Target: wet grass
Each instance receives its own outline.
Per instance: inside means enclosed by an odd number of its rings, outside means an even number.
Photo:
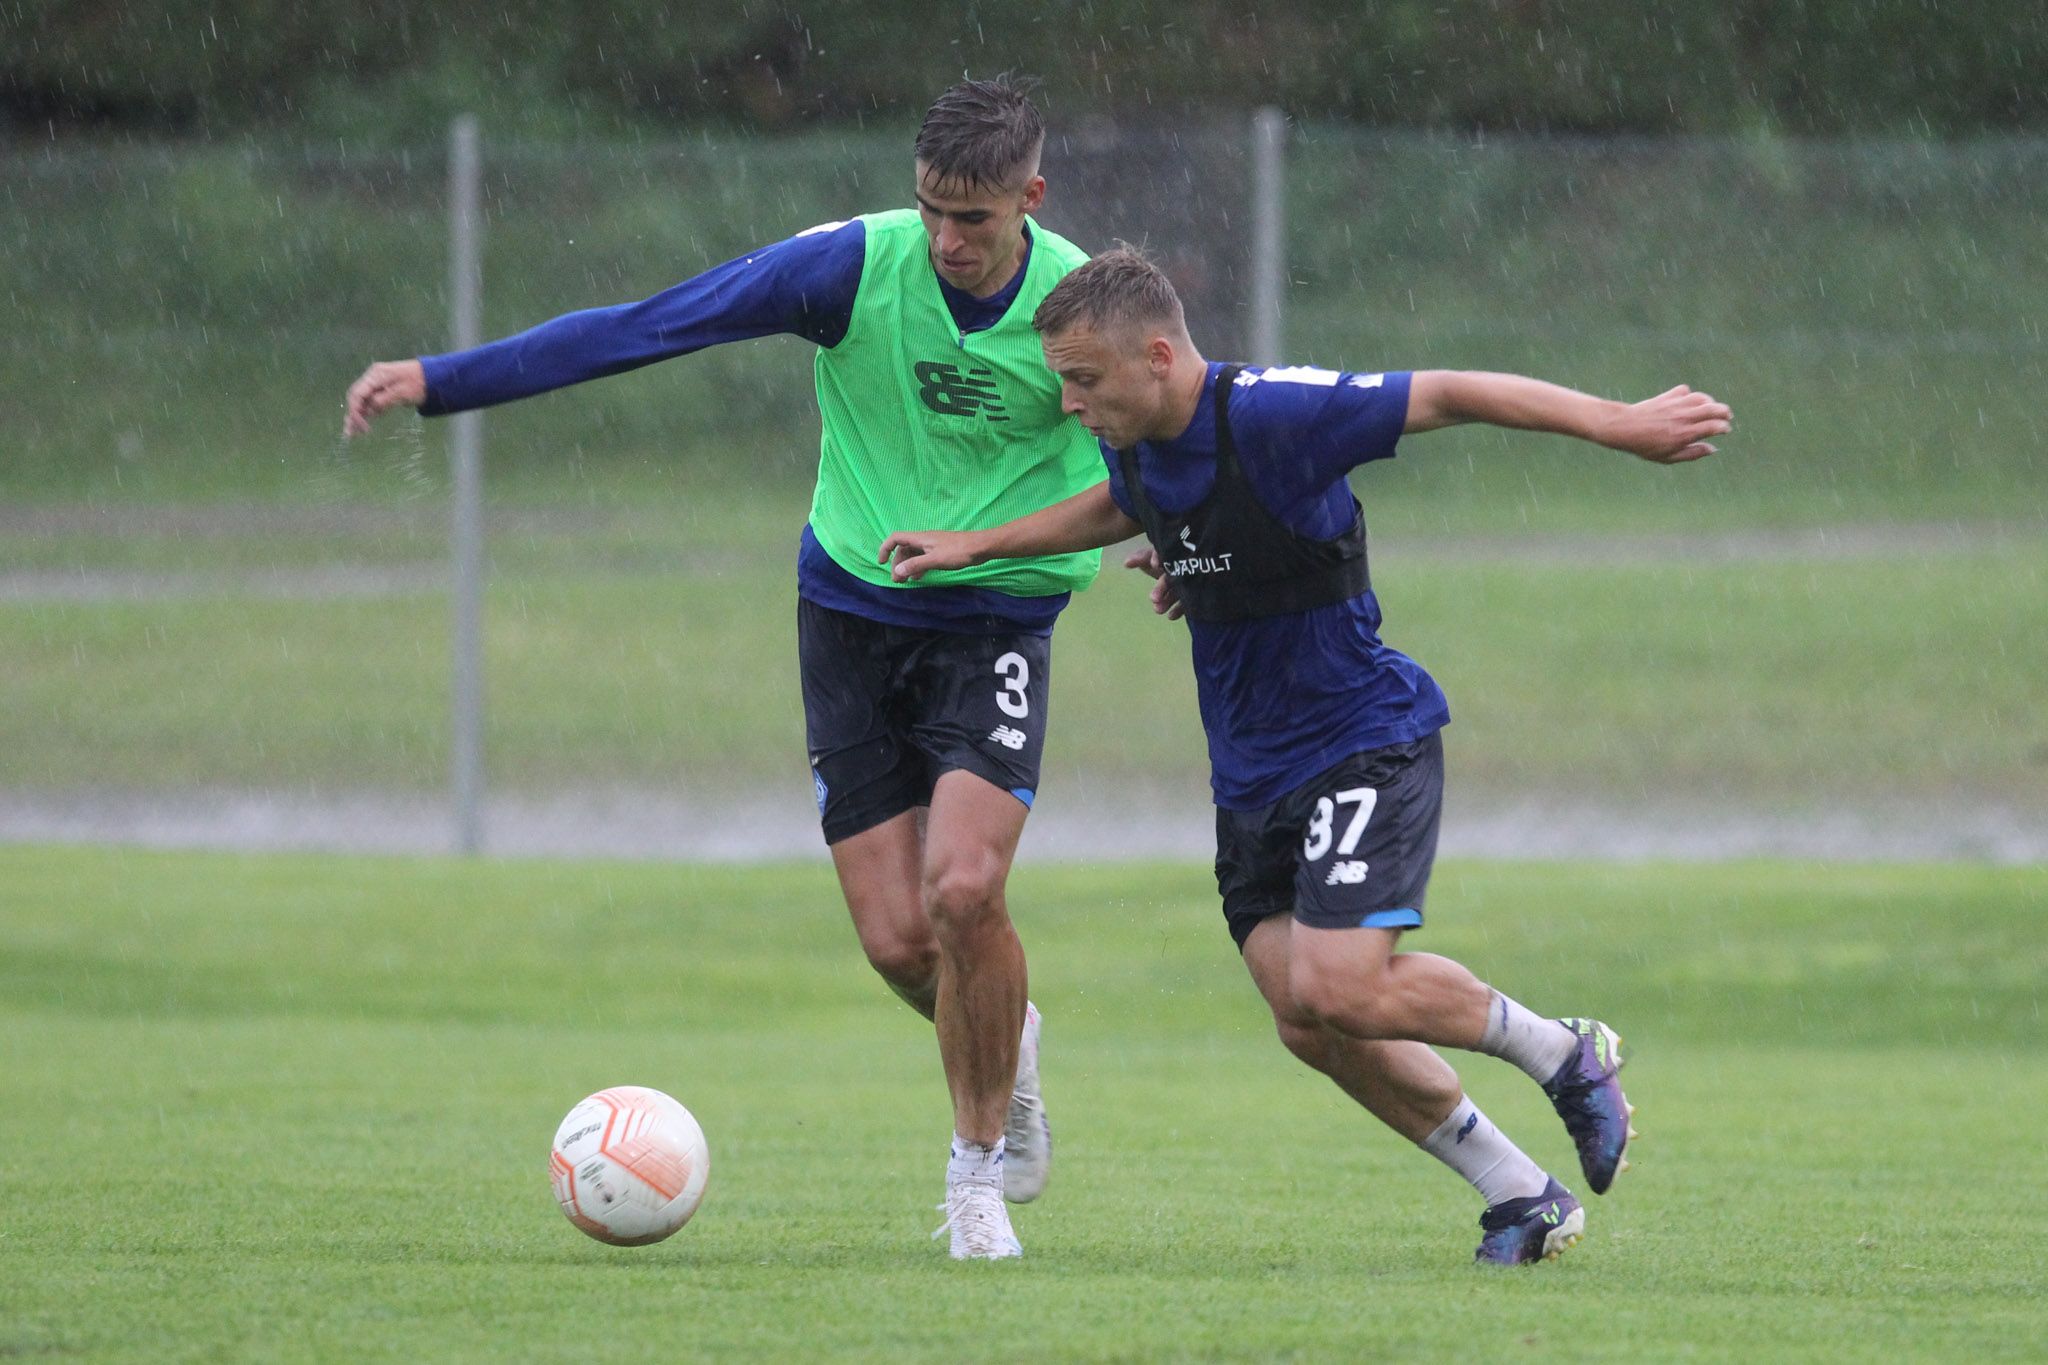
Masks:
[[[1421,947],[1452,954],[1541,1009],[1599,1011],[1627,1033],[1644,1139],[1633,1172],[1591,1209],[1588,1240],[1558,1264],[1516,1274],[1474,1272],[1474,1196],[1281,1052],[1223,934],[1205,869],[1175,865],[1022,870],[1012,896],[1047,1022],[1046,1082],[1061,1142],[1051,1191],[1017,1218],[1028,1256],[1007,1267],[954,1267],[929,1240],[947,1117],[929,1036],[861,964],[827,869],[153,854],[0,849],[0,1025],[10,1103],[0,1110],[0,1354],[66,1359],[643,1359],[650,1350],[717,1358],[1244,1359],[1564,1354],[1585,1358],[2023,1359],[2048,1329],[2048,1260],[2023,1215],[2044,1200],[2041,992],[2048,882],[2038,869],[1450,865],[1440,870]],[[586,1241],[553,1211],[543,1167],[546,1136],[575,1097],[620,1080],[661,1085],[694,1107],[714,1148],[710,1199],[690,1229],[661,1247],[617,1252]],[[1473,1095],[1542,1162],[1568,1166],[1568,1146],[1534,1087],[1499,1062],[1458,1057]]]

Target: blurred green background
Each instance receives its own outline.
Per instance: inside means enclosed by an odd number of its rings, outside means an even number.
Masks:
[[[1484,790],[1807,805],[1942,796],[2039,808],[2048,764],[2048,522],[2041,420],[2048,286],[2027,252],[2048,205],[2048,143],[2010,138],[1955,144],[1730,139],[1478,139],[1309,125],[1289,137],[1287,351],[1298,360],[1358,368],[1499,367],[1630,398],[1688,381],[1733,403],[1739,426],[1715,460],[1664,470],[1545,438],[1478,430],[1431,434],[1354,477],[1376,537],[1388,639],[1437,670],[1453,698],[1455,771]],[[0,176],[17,265],[8,287],[32,327],[8,335],[0,382],[11,445],[0,479],[10,600],[0,603],[0,786],[34,791],[227,785],[431,790],[444,772],[447,626],[438,567],[448,498],[441,424],[398,416],[353,445],[337,439],[339,393],[365,361],[444,345],[444,165],[438,150],[359,154],[248,145],[66,149],[8,161]],[[500,787],[541,791],[564,783],[768,787],[801,781],[790,567],[816,448],[805,344],[776,339],[724,348],[516,405],[488,418],[490,765]],[[487,332],[496,335],[578,306],[640,296],[766,239],[903,196],[903,136],[838,132],[633,145],[488,147]],[[1149,620],[1116,560],[1063,625],[1051,771],[1078,787],[1133,778],[1198,789],[1204,773],[1179,628]],[[1198,203],[1153,243],[1225,207]]]
[[[1625,813],[1685,803],[1750,819],[1883,807],[1911,821],[2048,825],[2048,479],[2038,395],[2048,388],[2048,159],[2035,86],[1997,74],[2041,43],[2039,16],[1995,5],[1933,35],[1912,6],[1860,6],[1859,52],[1918,44],[1904,69],[1858,85],[1832,50],[1801,65],[1744,56],[1811,39],[1779,6],[1587,11],[1565,26],[1550,7],[1486,7],[1486,23],[1395,4],[1339,13],[1304,3],[1276,10],[1265,38],[1297,60],[1263,78],[1228,44],[1137,49],[1143,7],[1077,6],[1036,37],[993,19],[965,53],[980,71],[1034,62],[1049,75],[1048,224],[1093,244],[1128,235],[1194,274],[1235,271],[1249,204],[1249,106],[1286,104],[1286,352],[1292,360],[1351,368],[1494,367],[1633,398],[1686,381],[1734,404],[1738,428],[1712,461],[1666,470],[1552,439],[1470,429],[1429,435],[1353,477],[1371,524],[1388,641],[1429,665],[1452,696],[1453,789],[1495,802],[1582,799]],[[575,308],[632,299],[803,226],[906,202],[915,118],[947,73],[879,7],[747,11],[719,41],[694,17],[624,53],[604,35],[632,17],[505,12],[490,37],[455,45],[444,17],[399,24],[375,63],[351,20],[310,39],[298,20],[216,6],[207,63],[169,59],[208,20],[175,8],[163,39],[34,4],[4,18],[24,40],[0,59],[0,231],[13,327],[0,340],[0,794],[436,791],[447,767],[444,426],[396,415],[353,444],[337,439],[341,392],[365,363],[447,346],[445,112],[485,113],[485,333],[498,336]],[[805,344],[781,338],[723,348],[512,406],[487,418],[489,770],[501,793],[619,786],[704,793],[807,792],[794,668],[792,567],[817,442]],[[1136,787],[1199,800],[1205,771],[1180,628],[1151,620],[1118,557],[1061,626],[1047,790],[1113,803]],[[1135,149],[1111,203],[1099,169],[1166,128],[1198,185]],[[793,14],[815,20],[798,40],[719,63]],[[688,28],[696,75],[645,97]],[[1116,28],[1089,74],[1066,59],[1093,25]],[[854,59],[875,34],[906,55],[886,73]],[[1311,39],[1348,21],[1377,37],[1326,53]],[[1701,101],[1735,72],[1754,86],[1738,100]]]
[[[452,0],[426,8],[389,0],[336,4],[249,0],[162,0],[149,7],[18,0],[0,11],[0,114],[38,128],[46,120],[214,132],[288,122],[316,133],[412,140],[420,126],[470,108],[502,127],[561,134],[709,120],[771,130],[914,115],[965,67],[980,73],[1015,66],[1042,75],[1053,114],[1067,121],[1281,105],[1298,112],[1387,126],[1583,131],[1701,132],[1775,128],[1798,134],[1876,133],[1950,136],[2043,126],[2048,92],[2036,75],[2048,57],[2048,13],[2024,0],[1941,6],[1922,0],[1783,3],[1777,0],[1479,0],[1280,0],[1252,7],[1225,0],[1052,0],[1029,6],[863,0],[750,0],[682,7],[656,0]]]

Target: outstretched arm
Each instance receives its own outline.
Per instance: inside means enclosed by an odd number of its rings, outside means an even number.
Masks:
[[[566,314],[522,333],[463,351],[371,365],[348,391],[343,435],[362,435],[376,416],[397,406],[412,406],[431,416],[490,406],[628,370],[723,343],[778,333],[792,333],[829,347],[844,338],[864,262],[864,226],[857,221],[822,226],[732,260],[641,301]]]
[[[1732,430],[1730,407],[1682,384],[1650,399],[1631,404],[1600,399],[1581,392],[1526,377],[1485,372],[1417,371],[1412,375],[1404,434],[1475,422],[1572,436],[1667,465],[1698,459],[1716,451],[1706,438]]]
[[[1098,548],[1128,538],[1141,528],[1116,505],[1106,481],[1058,503],[996,527],[977,531],[912,531],[891,533],[880,546],[877,563],[892,564],[892,577],[899,582],[915,580],[932,571],[968,567],[997,559],[1062,553]]]

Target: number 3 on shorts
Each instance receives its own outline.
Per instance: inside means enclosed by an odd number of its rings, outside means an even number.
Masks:
[[[995,672],[1004,680],[996,695],[997,706],[1010,718],[1021,719],[1029,715],[1029,702],[1026,690],[1030,680],[1029,662],[1019,653],[1013,651],[1004,654],[995,662]]]
[[[1304,858],[1312,863],[1330,851],[1337,803],[1353,805],[1357,808],[1336,848],[1339,854],[1347,857],[1355,851],[1376,804],[1377,790],[1370,788],[1354,788],[1335,793],[1333,797],[1320,797],[1309,825],[1304,847]]]

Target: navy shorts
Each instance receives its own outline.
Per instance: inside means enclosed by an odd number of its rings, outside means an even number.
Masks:
[[[1038,786],[1049,689],[1050,636],[1022,632],[979,634],[894,626],[798,600],[799,657],[808,751],[825,841],[833,844],[928,802],[937,778],[948,770],[971,771],[1031,806]]]
[[[1444,785],[1441,734],[1433,733],[1420,740],[1354,754],[1269,805],[1248,811],[1217,810],[1216,876],[1230,933],[1241,950],[1256,924],[1273,915],[1291,912],[1300,923],[1317,928],[1369,927],[1403,929],[1420,927],[1425,893],[1436,850]]]

